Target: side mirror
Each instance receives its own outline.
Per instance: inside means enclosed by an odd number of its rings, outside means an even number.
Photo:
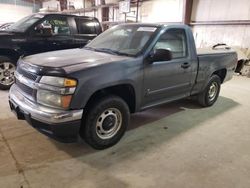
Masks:
[[[172,60],[172,52],[170,50],[164,49],[156,49],[156,51],[155,49],[150,57],[150,61],[153,62],[166,61],[168,61]]]
[[[40,25],[36,26],[34,30],[35,30],[36,34],[47,37],[49,37],[53,35],[52,26],[50,24],[46,24],[42,23],[43,24],[38,24]]]

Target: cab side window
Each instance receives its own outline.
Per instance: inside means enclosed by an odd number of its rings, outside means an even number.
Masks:
[[[94,34],[98,33],[96,31],[96,27],[97,23],[95,21],[83,19],[81,18],[76,18],[76,21],[79,35],[80,34]]]
[[[154,49],[166,49],[171,51],[173,59],[182,58],[186,57],[187,55],[187,40],[185,30],[181,29],[169,29],[163,34],[162,35],[155,45]]]
[[[70,35],[70,28],[68,24],[68,21],[66,17],[59,17],[57,18],[48,18],[46,19],[41,23],[37,26],[36,26],[35,30],[38,30],[39,32],[39,28],[45,28],[47,32],[51,32],[52,35]]]

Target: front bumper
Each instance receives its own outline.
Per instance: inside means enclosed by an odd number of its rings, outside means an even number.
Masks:
[[[76,138],[79,132],[83,111],[84,110],[62,110],[45,107],[37,104],[26,98],[21,92],[18,87],[14,84],[11,88],[9,94],[9,102],[11,110],[16,114],[18,119],[22,119],[25,120],[35,128],[39,130],[49,136],[62,140],[70,140]]]

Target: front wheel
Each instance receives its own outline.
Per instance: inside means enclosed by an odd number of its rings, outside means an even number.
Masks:
[[[128,106],[124,100],[119,97],[115,96],[107,96],[98,100],[92,105],[87,110],[86,116],[84,119],[83,124],[80,130],[80,136],[91,146],[96,149],[104,149],[110,147],[114,145],[121,139],[125,132],[129,123],[130,118],[130,114]]]
[[[12,59],[9,58],[4,56],[0,56],[0,89],[5,90],[9,89],[14,82],[15,78],[14,77],[14,73],[16,68],[15,63]]]
[[[207,107],[211,106],[216,102],[220,92],[221,81],[220,77],[216,75],[212,75],[206,87],[203,92],[201,92],[198,96],[198,100],[199,104],[205,107]]]

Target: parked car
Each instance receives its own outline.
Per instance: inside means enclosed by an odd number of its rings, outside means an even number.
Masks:
[[[14,24],[14,22],[8,22],[10,23],[5,23],[1,25],[0,26],[0,30],[5,30],[9,28],[10,26]]]
[[[212,106],[218,98],[221,84],[231,79],[237,62],[237,56],[235,52],[229,49],[201,51],[197,54],[192,31],[185,25],[132,24],[118,25],[106,31],[97,37],[82,49],[76,49],[45,53],[21,58],[18,63],[16,74],[16,83],[11,87],[9,95],[10,109],[17,114],[18,119],[25,119],[34,127],[45,133],[61,139],[74,138],[79,134],[88,144],[97,149],[102,149],[112,146],[118,142],[124,134],[129,123],[130,113],[141,111],[157,105],[192,96],[196,96],[199,103],[205,107]]]
[[[77,48],[85,46],[92,39],[102,32],[102,30],[99,21],[95,18],[80,16],[57,14],[40,13],[31,15],[15,23],[11,27],[4,31],[0,31],[0,89],[9,89],[14,82],[14,72],[16,68],[16,63],[19,57],[43,52],[66,49]]]

